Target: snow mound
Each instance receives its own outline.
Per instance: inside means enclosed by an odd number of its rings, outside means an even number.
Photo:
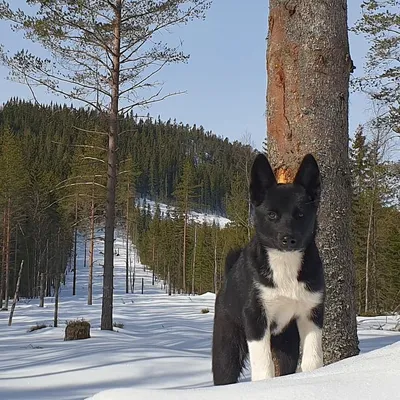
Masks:
[[[215,300],[216,295],[213,293],[211,292],[207,292],[198,296],[199,297],[203,299]]]
[[[359,398],[366,400],[387,400],[396,398],[400,374],[400,342],[396,344],[333,364],[310,373],[302,373],[262,382],[251,383],[247,382],[221,387],[212,387],[186,390],[180,389],[176,390],[146,390],[124,389],[108,390],[99,393],[86,400],[129,400],[143,398],[150,398],[160,400],[174,400],[178,398],[189,398],[193,400],[245,400],[269,398],[276,400],[302,400],[307,399],[340,400],[352,400]]]

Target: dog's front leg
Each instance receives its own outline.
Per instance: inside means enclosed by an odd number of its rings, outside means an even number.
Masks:
[[[323,366],[322,336],[322,327],[323,311],[322,306],[314,309],[311,314],[311,318],[306,316],[301,316],[297,321],[301,341],[302,353],[301,372],[308,372],[314,370]]]
[[[245,315],[245,326],[251,369],[251,377],[252,381],[258,381],[273,378],[275,372],[271,349],[270,332],[267,319],[263,310],[256,308],[248,309]]]

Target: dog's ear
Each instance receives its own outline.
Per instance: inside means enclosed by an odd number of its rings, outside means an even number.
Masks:
[[[272,169],[266,156],[260,153],[256,157],[253,163],[251,171],[250,194],[250,198],[252,203],[257,206],[262,202],[265,196],[267,189],[276,184],[276,180]]]
[[[309,195],[313,201],[319,201],[320,197],[321,189],[321,181],[319,168],[317,163],[315,159],[311,154],[307,154],[303,159],[296,175],[294,182],[296,184],[302,185],[306,190]]]

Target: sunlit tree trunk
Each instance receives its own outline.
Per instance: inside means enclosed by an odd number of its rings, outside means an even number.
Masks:
[[[319,162],[323,184],[317,243],[324,265],[327,290],[323,336],[324,352],[324,362],[328,364],[341,359],[358,354],[355,300],[355,273],[350,239],[351,183],[348,156],[348,116],[349,76],[353,67],[349,52],[347,28],[347,0],[328,0],[324,1],[306,0],[301,1],[270,0],[267,64],[268,82],[267,103],[268,154],[279,182],[291,182],[302,158],[307,153],[312,153]]]

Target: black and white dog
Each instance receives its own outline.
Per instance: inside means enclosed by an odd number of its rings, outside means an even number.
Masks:
[[[254,212],[255,236],[245,248],[230,252],[227,257],[224,283],[216,298],[213,336],[212,365],[214,385],[236,384],[249,354],[252,381],[262,380],[274,377],[276,371],[281,375],[296,373],[301,346],[302,352],[301,371],[310,371],[323,366],[322,345],[322,333],[325,291],[324,275],[321,261],[315,242],[317,214],[321,188],[319,168],[313,156],[309,154],[304,157],[292,184],[278,184],[267,158],[260,153],[252,164],[250,194]]]

